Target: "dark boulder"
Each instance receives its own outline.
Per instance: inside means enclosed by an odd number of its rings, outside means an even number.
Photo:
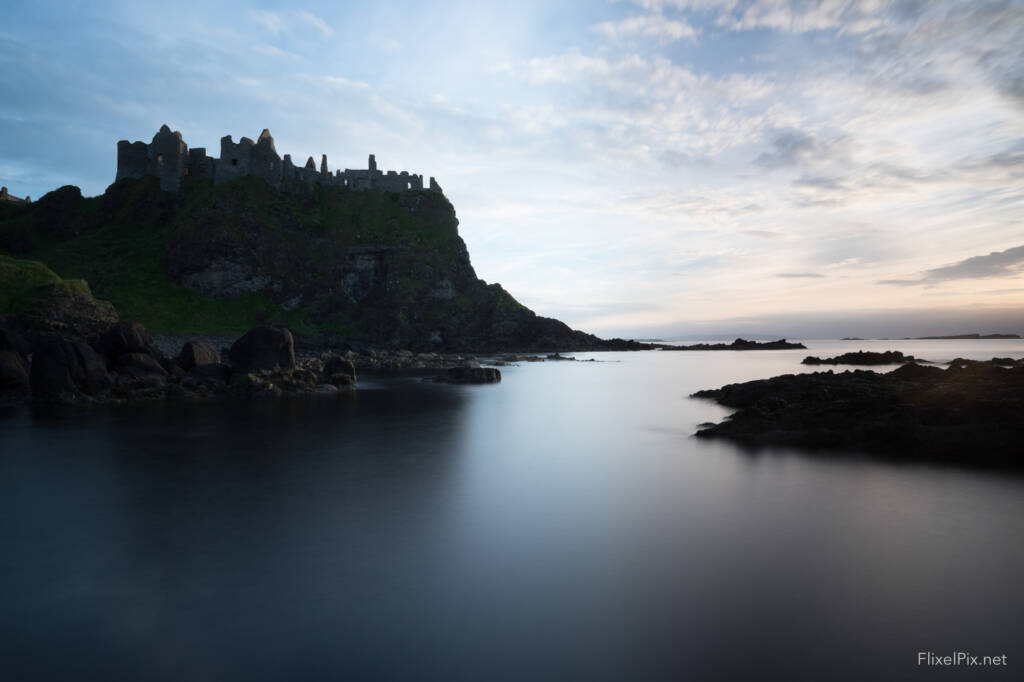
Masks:
[[[145,327],[139,322],[120,321],[99,338],[95,345],[95,349],[101,354],[115,361],[119,355],[134,353],[144,353],[157,358],[162,358],[154,339]]]
[[[96,398],[105,396],[112,384],[104,361],[87,343],[55,337],[43,337],[35,343],[30,375],[30,383],[33,397],[43,401],[74,402],[83,394]]]
[[[232,345],[229,354],[233,370],[241,375],[257,370],[266,370],[289,371],[295,368],[294,341],[291,333],[288,329],[281,327],[261,326],[253,329],[240,338]]]
[[[117,359],[115,366],[115,370],[120,374],[129,374],[134,376],[138,376],[146,374],[155,374],[163,377],[167,377],[168,373],[157,359],[146,353],[134,352],[120,355]]]
[[[177,358],[177,364],[183,369],[187,371],[197,366],[221,363],[220,354],[210,344],[203,342],[197,341],[195,342],[188,342],[184,344]]]
[[[29,389],[29,365],[20,354],[12,350],[0,350],[0,402],[8,398],[15,399],[25,397]]]
[[[226,385],[230,377],[230,370],[227,365],[220,363],[208,363],[196,365],[190,369],[183,380],[185,382],[209,384]]]
[[[0,351],[13,351],[25,357],[31,354],[32,350],[30,341],[11,324],[7,322],[0,322]]]
[[[436,380],[449,383],[466,384],[495,383],[501,381],[501,374],[499,370],[495,368],[475,366],[449,368],[446,372],[438,377]]]

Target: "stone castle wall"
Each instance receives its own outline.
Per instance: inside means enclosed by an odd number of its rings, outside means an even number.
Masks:
[[[368,168],[329,172],[326,155],[322,155],[319,169],[311,156],[303,167],[295,166],[289,154],[281,158],[277,153],[269,130],[264,129],[256,141],[244,136],[235,144],[230,135],[221,138],[220,158],[207,156],[205,148],[189,149],[178,131],[173,132],[164,124],[149,143],[118,141],[116,180],[154,175],[159,179],[162,190],[177,192],[184,177],[210,177],[218,184],[249,175],[261,177],[276,189],[295,182],[308,185],[342,186],[358,191],[377,189],[391,191],[424,190],[423,176],[402,172],[377,170],[375,155],[369,155]],[[442,193],[440,185],[431,176],[427,189]]]

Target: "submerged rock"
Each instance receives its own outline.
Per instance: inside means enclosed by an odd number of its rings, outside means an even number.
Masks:
[[[478,362],[476,366],[456,367],[447,369],[446,372],[438,376],[435,380],[448,383],[465,384],[471,384],[494,383],[501,381],[501,374],[498,369],[489,367],[481,367]]]

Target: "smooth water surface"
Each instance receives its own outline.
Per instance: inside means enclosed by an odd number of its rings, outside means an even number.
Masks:
[[[696,425],[728,414],[712,403],[687,398],[694,390],[800,370],[803,355],[893,349],[934,360],[1024,355],[1022,341],[810,342],[806,351],[594,353],[595,363],[550,362],[504,367],[501,385],[449,387],[408,377],[363,379],[356,394],[332,398],[154,405],[65,414],[22,409],[0,416],[0,661],[4,679],[119,680],[346,680],[1020,679],[1024,636],[1024,480],[1005,475],[783,451],[752,452],[691,437]],[[1006,670],[918,668],[917,651],[1008,654]]]

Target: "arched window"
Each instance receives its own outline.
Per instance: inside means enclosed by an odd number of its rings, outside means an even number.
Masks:
[[[162,154],[158,154],[156,158],[158,164],[162,165],[164,161],[164,158]]]

